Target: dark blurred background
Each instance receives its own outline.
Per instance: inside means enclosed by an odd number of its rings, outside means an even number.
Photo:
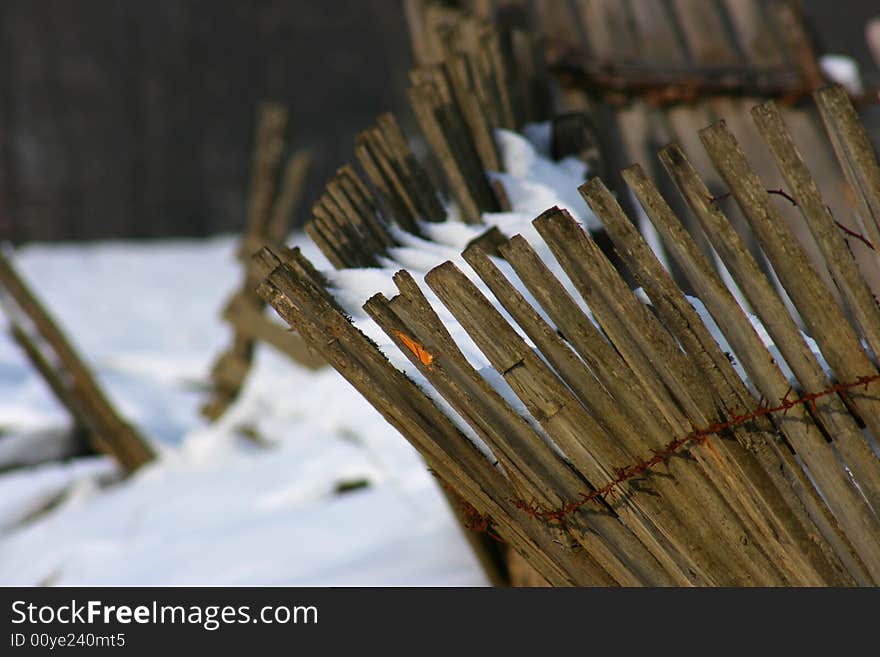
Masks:
[[[337,166],[351,158],[354,135],[383,111],[406,112],[404,91],[411,58],[401,0],[150,0],[143,2],[112,0],[0,0],[0,239],[17,241],[200,236],[241,230],[244,220],[256,105],[263,99],[277,100],[291,107],[292,144],[312,150],[314,165],[298,222],[304,220],[311,202]],[[877,0],[807,1],[805,5],[826,51],[852,54],[866,67],[874,69],[864,39],[864,20],[880,13]]]

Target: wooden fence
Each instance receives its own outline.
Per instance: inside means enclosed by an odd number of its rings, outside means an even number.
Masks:
[[[445,188],[464,222],[479,223],[482,213],[508,208],[505,192],[483,173],[503,166],[491,136],[495,127],[519,128],[525,120],[552,118],[552,151],[589,158],[592,172],[609,171],[613,195],[595,179],[581,191],[606,230],[589,236],[565,213],[552,209],[537,219],[535,225],[599,322],[595,328],[526,241],[490,228],[463,255],[530,342],[525,342],[460,271],[447,262],[425,279],[524,404],[532,421],[522,417],[468,364],[411,276],[402,270],[396,277],[399,296],[371,298],[364,308],[493,452],[490,461],[348,321],[321,277],[300,254],[278,249],[260,252],[261,295],[412,442],[457,498],[465,523],[490,538],[475,545],[485,564],[498,556],[494,539],[500,537],[552,584],[864,584],[877,581],[877,500],[870,500],[879,465],[871,443],[857,432],[869,414],[873,361],[842,349],[827,373],[804,345],[796,323],[803,320],[825,350],[832,339],[851,346],[877,312],[872,293],[878,277],[870,188],[877,162],[846,93],[834,88],[817,95],[819,112],[790,102],[820,82],[809,40],[787,2],[776,18],[789,21],[800,39],[781,48],[786,68],[763,58],[758,34],[740,87],[657,96],[626,68],[622,86],[611,90],[592,80],[567,81],[553,65],[547,34],[558,37],[572,24],[600,32],[607,22],[628,26],[647,3],[576,3],[567,7],[589,13],[573,23],[557,11],[564,3],[502,2],[508,13],[490,18],[489,3],[475,3],[475,14],[416,0],[407,4],[419,69],[411,75],[410,101],[433,159],[419,160],[389,114],[358,138],[356,154],[365,179],[350,164],[342,167],[315,208],[307,231],[335,267],[373,267],[393,257],[396,229],[420,235],[420,222],[448,219],[438,197]],[[629,33],[657,73],[684,72],[691,77],[663,82],[672,89],[717,65],[697,24],[722,8],[719,3],[674,3],[675,12],[642,17],[635,24],[667,34]],[[789,381],[739,308],[755,309],[797,379]],[[729,342],[722,351],[683,293],[699,294]],[[487,256],[504,257],[544,312],[532,306]],[[652,226],[667,251],[668,274],[633,225]],[[777,100],[749,117],[761,77],[772,79]],[[743,2],[735,10],[761,9],[740,22],[739,40],[762,25],[763,3]],[[651,49],[659,46],[688,53],[677,68]],[[669,136],[683,137],[685,148],[667,147],[655,168],[654,150]],[[632,280],[643,286],[653,305],[645,308],[628,290]],[[796,155],[795,142],[808,152],[815,179]],[[663,28],[663,19],[693,22],[688,30]],[[544,29],[530,36],[524,6]],[[621,65],[614,41],[606,41],[608,62]],[[725,118],[695,140],[691,128]],[[545,103],[562,90],[562,114]],[[732,280],[744,291],[735,298],[726,290]],[[617,176],[613,166],[642,161]],[[840,310],[812,322],[825,306]],[[820,114],[831,140],[820,136]]]
[[[418,370],[493,452],[488,458],[347,319],[319,274],[298,252],[262,250],[258,255],[265,278],[257,291],[422,452],[431,468],[475,510],[470,525],[505,540],[551,584],[628,585],[864,585],[880,583],[880,464],[875,437],[880,436],[879,374],[874,356],[880,348],[880,311],[850,250],[854,242],[874,244],[870,236],[843,229],[830,211],[775,102],[757,106],[751,113],[788,187],[775,194],[755,172],[727,126],[719,122],[700,132],[700,140],[733,201],[714,196],[678,145],[664,147],[659,157],[695,219],[686,227],[640,165],[627,168],[622,175],[726,341],[722,349],[701,316],[638,233],[616,199],[597,178],[580,190],[611,238],[620,263],[614,265],[585,230],[562,210],[550,209],[535,220],[535,226],[593,314],[595,326],[522,236],[514,236],[496,247],[540,306],[535,308],[478,245],[468,247],[463,256],[496,298],[490,300],[450,262],[433,269],[424,279],[527,408],[533,422],[522,416],[468,363],[411,275],[402,270],[395,278],[400,293],[391,299],[376,294],[364,307]],[[876,229],[880,215],[880,169],[845,90],[832,86],[816,93],[816,101],[843,171],[855,191],[862,220]],[[756,313],[786,363],[778,362],[697,244],[695,236],[709,241]],[[735,201],[797,313],[794,317],[726,214]],[[780,204],[794,204],[822,252],[822,273],[778,214]],[[624,274],[637,280],[651,301],[646,306],[624,281]],[[799,329],[798,317],[820,349],[824,362],[812,352]],[[510,325],[495,306],[503,307],[520,328]]]

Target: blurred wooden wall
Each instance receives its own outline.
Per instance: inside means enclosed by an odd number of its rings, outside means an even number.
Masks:
[[[309,185],[315,191],[351,153],[354,134],[383,111],[400,109],[404,104],[402,92],[410,62],[404,15],[398,2],[386,0],[151,0],[145,3],[110,0],[4,0],[0,3],[0,240],[21,241],[205,235],[242,229],[255,107],[264,98],[290,104],[295,145],[311,147],[315,165]]]

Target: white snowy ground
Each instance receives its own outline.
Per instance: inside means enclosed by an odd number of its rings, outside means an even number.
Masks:
[[[218,310],[239,279],[232,237],[200,242],[28,247],[15,254],[22,273],[31,281],[91,364],[119,408],[161,448],[161,459],[123,483],[101,488],[97,483],[113,475],[116,467],[106,458],[80,458],[71,462],[19,469],[0,475],[0,584],[220,585],[483,585],[484,579],[430,474],[412,448],[330,368],[314,374],[261,347],[242,399],[217,426],[207,427],[197,414],[202,395],[192,383],[205,380],[213,358],[227,340],[227,330],[217,319]],[[67,425],[68,418],[5,334],[0,343],[0,446]],[[333,493],[338,483],[366,478],[371,486],[340,495]],[[272,444],[263,447],[239,435],[237,427],[253,427]],[[57,506],[41,514],[40,509],[55,501]]]

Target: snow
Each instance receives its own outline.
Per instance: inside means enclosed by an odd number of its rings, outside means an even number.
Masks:
[[[862,81],[858,63],[850,57],[838,54],[827,54],[820,57],[819,62],[820,67],[824,75],[828,77],[831,81],[843,85],[849,93],[857,96],[864,93],[864,86]]]
[[[432,476],[414,450],[338,374],[328,368],[315,373],[299,368],[267,347],[260,348],[242,396],[219,423],[209,427],[198,415],[207,371],[230,335],[217,313],[240,279],[233,237],[136,245],[120,243],[25,247],[16,254],[17,265],[85,356],[116,406],[161,450],[160,459],[119,484],[117,467],[106,457],[85,457],[15,469],[0,474],[0,585],[483,585],[486,581]],[[5,333],[0,339],[0,453],[47,432],[63,431],[69,419]],[[296,238],[309,257],[323,268],[329,266],[311,244]],[[369,486],[338,495],[336,485],[366,480]]]

